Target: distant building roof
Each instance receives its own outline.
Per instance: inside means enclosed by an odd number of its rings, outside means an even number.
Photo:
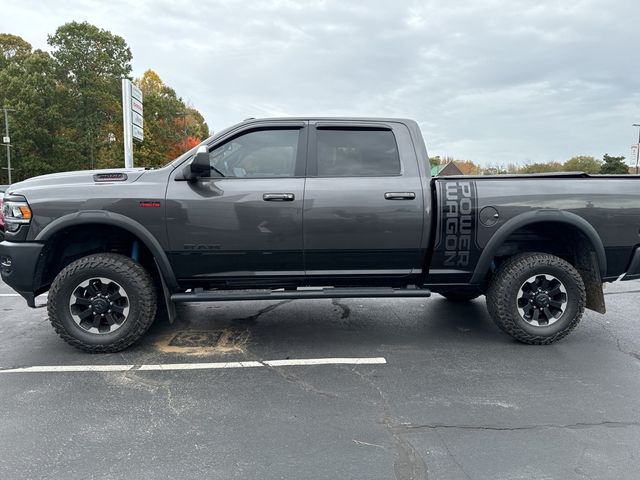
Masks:
[[[444,165],[436,165],[431,167],[431,177],[440,176],[459,175],[463,175],[463,172],[459,168],[454,162],[450,162]]]

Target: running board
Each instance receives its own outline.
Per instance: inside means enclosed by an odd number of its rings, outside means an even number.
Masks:
[[[372,288],[327,288],[295,290],[209,290],[195,289],[191,292],[183,293],[178,293],[171,295],[171,301],[180,303],[189,302],[203,302],[253,300],[305,299],[336,298],[394,298],[429,297],[431,293],[428,289],[414,288],[399,288],[376,287]]]

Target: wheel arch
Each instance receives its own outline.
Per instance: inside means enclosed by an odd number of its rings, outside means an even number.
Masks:
[[[576,229],[586,237],[595,251],[601,276],[605,276],[607,267],[605,249],[597,232],[591,224],[581,217],[573,213],[559,210],[540,210],[524,213],[510,219],[496,231],[482,251],[470,283],[482,283],[491,268],[491,264],[498,250],[512,234],[521,228],[539,223],[560,223]]]
[[[101,211],[82,211],[65,215],[49,224],[38,233],[33,241],[45,243],[57,234],[69,229],[87,224],[93,224],[116,227],[126,231],[138,240],[146,247],[153,257],[157,266],[161,279],[170,291],[175,291],[178,287],[176,278],[167,256],[157,239],[140,223],[119,213],[99,210]]]
[[[540,228],[555,225],[571,232],[578,232],[581,244],[588,248],[578,249],[573,264],[580,272],[587,288],[587,308],[603,313],[605,312],[605,303],[602,288],[602,278],[606,276],[607,264],[604,246],[595,228],[584,219],[574,213],[557,210],[539,210],[519,215],[505,222],[491,238],[482,252],[473,274],[471,283],[478,284],[485,284],[489,276],[494,261],[498,256],[499,251],[515,233],[527,228],[535,230],[536,224]]]

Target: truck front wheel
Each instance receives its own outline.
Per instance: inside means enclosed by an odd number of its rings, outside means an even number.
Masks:
[[[544,253],[526,253],[517,255],[505,261],[494,274],[486,294],[487,305],[490,315],[498,327],[519,341],[529,344],[550,344],[566,336],[577,326],[583,315],[586,299],[585,286],[579,273],[571,264],[556,256]]]
[[[78,349],[92,353],[115,352],[125,349],[136,341],[147,331],[155,317],[157,300],[156,289],[150,276],[144,268],[126,256],[110,253],[101,253],[87,256],[73,262],[63,269],[55,278],[50,289],[47,308],[50,322],[62,339]]]

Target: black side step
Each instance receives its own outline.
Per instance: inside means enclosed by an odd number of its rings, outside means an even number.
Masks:
[[[429,297],[431,293],[428,289],[418,288],[399,288],[376,287],[372,288],[328,288],[293,290],[211,290],[194,289],[191,293],[178,293],[171,295],[171,301],[176,302],[202,302],[223,301],[256,300],[301,299],[340,298],[392,298]]]

